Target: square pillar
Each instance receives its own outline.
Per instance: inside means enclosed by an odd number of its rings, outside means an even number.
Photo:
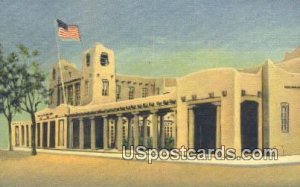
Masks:
[[[74,146],[73,139],[74,141],[74,132],[73,134],[74,127],[73,129],[74,124],[74,120],[72,119],[70,119],[69,128],[69,148],[73,148]]]
[[[90,135],[91,139],[91,149],[96,149],[96,138],[95,123],[95,118],[93,117],[90,118],[91,130],[91,137]]]
[[[165,113],[161,114],[160,115],[160,147],[161,149],[165,147],[165,136],[164,123],[164,119]]]
[[[24,125],[24,146],[27,147],[28,145],[27,146],[27,141],[28,135],[27,137],[28,130],[27,125]]]
[[[116,148],[120,151],[122,150],[123,139],[122,134],[122,129],[123,125],[122,120],[122,115],[118,114],[116,119],[117,129],[117,134],[116,132],[117,137],[116,135],[117,140],[116,144]]]
[[[108,118],[107,116],[103,116],[103,149],[106,150],[108,149]]]
[[[141,117],[143,118],[143,145],[146,147],[148,147],[147,142],[148,137],[147,132],[147,117],[149,116],[145,116]]]
[[[43,148],[43,138],[44,134],[43,133],[43,128],[44,124],[41,120],[40,125],[40,147]]]
[[[216,107],[216,148],[221,148],[221,104],[218,104]]]
[[[133,145],[133,139],[132,124],[132,117],[127,117],[128,121],[128,147],[131,148],[129,147]]]
[[[158,122],[157,111],[151,111],[151,116],[152,120],[151,118],[152,126],[152,148],[158,148]]]
[[[79,118],[79,147],[80,149],[84,149],[84,127],[83,118]]]
[[[178,138],[177,133],[177,110],[175,109],[171,111],[175,112],[174,113],[174,121],[173,125],[172,136],[174,140],[174,148],[178,147],[177,146],[177,136]]]
[[[135,135],[133,135],[134,141],[134,147],[137,147],[139,144],[139,117],[137,113],[135,113],[133,118],[134,124],[134,130],[133,134]]]
[[[195,113],[193,108],[195,107],[192,106],[188,108],[188,130],[189,138],[188,136],[189,140],[188,138],[189,142],[188,145],[190,149],[194,148],[194,144],[195,128]]]

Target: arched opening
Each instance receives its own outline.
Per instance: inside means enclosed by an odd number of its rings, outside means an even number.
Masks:
[[[254,101],[245,101],[241,103],[241,146],[242,150],[247,149],[253,150],[257,148],[258,148],[258,103]]]
[[[204,104],[196,105],[198,106],[194,109],[195,115],[195,120],[194,141],[194,147],[196,150],[199,149],[204,149],[206,150],[211,149],[215,149],[216,147],[216,106],[211,103],[206,103]]]

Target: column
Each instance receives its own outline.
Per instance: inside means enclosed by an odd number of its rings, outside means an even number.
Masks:
[[[160,116],[160,147],[161,149],[165,147],[165,138],[164,123],[164,119],[165,113],[161,113]]]
[[[148,147],[147,140],[148,140],[147,129],[147,119],[148,115],[144,115],[146,116],[142,116],[143,120],[142,119],[143,123],[143,145],[146,147]]]
[[[95,118],[93,117],[90,118],[91,130],[91,137],[90,135],[91,139],[91,149],[96,149],[96,139],[95,124]]]
[[[123,127],[122,119],[122,115],[120,114],[118,114],[116,120],[117,127],[116,131],[117,129],[116,136],[117,134],[116,138],[117,137],[116,147],[120,152],[122,149],[123,140],[122,133],[122,125]]]
[[[83,118],[79,118],[79,147],[80,149],[84,149],[84,127]]]
[[[29,136],[29,147],[32,147],[32,127],[31,122],[29,126],[28,124],[28,128],[29,132],[27,133],[29,133],[28,138]]]
[[[221,106],[220,102],[217,106],[216,104],[216,148],[221,148]]]
[[[108,116],[102,116],[103,118],[103,149],[106,150],[108,149]]]
[[[44,124],[41,120],[40,125],[40,147],[43,148],[43,138],[44,134],[43,133]]]
[[[132,134],[133,136],[132,129],[132,117],[130,116],[127,117],[128,121],[128,146],[130,149],[130,145],[131,147],[133,143],[132,140],[133,142],[133,138]]]
[[[172,132],[172,136],[174,140],[174,146],[176,149],[177,145],[177,136],[178,138],[177,133],[177,110],[175,109],[173,110],[174,114],[174,122]]]
[[[263,134],[262,119],[262,106],[261,102],[258,102],[258,148],[261,149],[263,148],[263,140],[262,142],[263,137],[262,132]]]
[[[139,144],[139,118],[138,113],[135,113],[133,118],[134,124],[134,131],[133,129],[134,133],[133,131],[134,135],[133,134],[134,141],[134,147],[137,147]]]
[[[151,114],[152,120],[151,118],[152,124],[152,148],[158,148],[158,122],[157,111],[151,111],[152,116]]]
[[[189,126],[188,131],[189,136],[188,138],[189,142],[188,140],[189,143],[188,145],[189,147],[187,148],[194,148],[194,141],[195,131],[194,133],[195,127],[195,115],[194,111],[193,106],[192,106],[188,108],[188,123],[189,121],[188,128]]]
[[[69,125],[69,148],[73,149],[72,148],[74,147],[73,142],[74,136],[73,129],[74,123],[74,119],[71,119]]]
[[[27,147],[27,133],[28,133],[27,129],[27,125],[24,125],[24,146]]]

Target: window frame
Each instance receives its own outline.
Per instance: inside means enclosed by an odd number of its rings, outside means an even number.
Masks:
[[[281,132],[284,133],[289,133],[289,111],[290,111],[289,107],[289,103],[286,102],[282,102],[281,105],[281,111],[280,109],[281,115]]]
[[[102,96],[108,96],[109,94],[109,80],[107,79],[102,79]]]

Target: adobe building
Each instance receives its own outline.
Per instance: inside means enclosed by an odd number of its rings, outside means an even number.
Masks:
[[[61,59],[62,76],[59,69],[59,63],[53,65],[49,79],[50,94],[48,107],[36,113],[37,124],[36,131],[36,144],[38,148],[93,150],[102,151],[121,150],[123,145],[143,145],[154,148],[177,147],[185,146],[189,148],[218,148],[223,145],[227,148],[234,148],[239,151],[245,148],[253,149],[258,148],[277,148],[280,155],[287,155],[300,154],[300,48],[288,54],[281,63],[274,63],[270,60],[256,67],[240,70],[232,68],[221,68],[202,70],[178,78],[154,77],[145,77],[116,74],[116,65],[113,51],[100,44],[97,44],[83,53],[81,69],[77,69],[75,65]],[[30,146],[31,133],[30,122],[15,122],[12,134],[14,146]]]

